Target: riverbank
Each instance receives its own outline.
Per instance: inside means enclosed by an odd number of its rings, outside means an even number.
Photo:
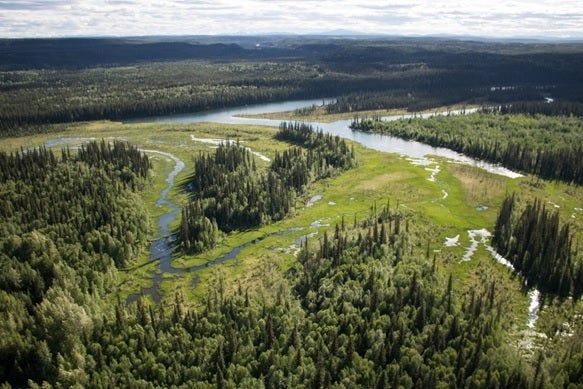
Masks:
[[[253,114],[241,114],[236,116],[243,118],[279,120],[286,121],[300,121],[315,122],[330,123],[342,120],[352,120],[356,117],[363,118],[392,116],[419,115],[448,112],[449,111],[456,111],[464,109],[474,109],[478,106],[470,105],[457,105],[438,107],[417,112],[410,112],[405,109],[387,109],[360,111],[355,111],[340,113],[327,113],[325,106],[321,103],[311,106],[314,108],[307,111],[299,110],[291,110],[287,111]]]

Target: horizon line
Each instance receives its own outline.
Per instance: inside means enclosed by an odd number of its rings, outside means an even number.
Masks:
[[[529,35],[499,36],[483,35],[447,34],[402,34],[370,33],[354,31],[329,31],[327,32],[297,33],[287,32],[249,33],[200,34],[132,34],[122,35],[90,34],[68,35],[24,36],[16,37],[0,36],[0,40],[11,40],[76,39],[112,39],[135,38],[173,38],[204,37],[208,38],[213,37],[251,38],[256,37],[328,37],[355,38],[386,38],[417,39],[421,38],[432,39],[473,40],[506,41],[566,42],[572,43],[579,42],[583,43],[583,36],[579,37],[572,37]]]

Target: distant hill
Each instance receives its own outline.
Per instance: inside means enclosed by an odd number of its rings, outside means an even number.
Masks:
[[[491,62],[499,62],[501,54],[506,62],[512,62],[510,52],[516,61],[518,55],[531,56],[565,54],[581,56],[583,45],[575,43],[552,44],[541,42],[528,44],[515,41],[504,41],[468,40],[439,37],[347,36],[289,35],[260,36],[147,36],[141,37],[6,39],[0,39],[0,71],[34,69],[79,69],[102,66],[121,66],[147,62],[158,62],[197,59],[221,61],[246,60],[297,60],[333,62],[340,65],[353,62],[364,63],[372,61],[383,63],[402,63],[423,62],[448,68],[453,64],[459,65],[461,61],[466,67],[468,61],[481,66]],[[480,56],[489,56],[485,63],[483,58],[476,62],[476,52]]]
[[[0,39],[0,70],[44,69],[65,68],[82,68],[98,66],[133,64],[143,62],[196,59],[230,60],[271,56],[277,56],[283,54],[282,50],[262,47],[254,48],[244,48],[237,44],[231,43],[221,43],[201,44],[182,41],[150,41],[143,39],[108,38],[64,38],[60,39]]]

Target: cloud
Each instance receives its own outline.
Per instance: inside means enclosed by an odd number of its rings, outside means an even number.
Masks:
[[[318,33],[341,29],[371,33],[432,35],[441,34],[457,34],[505,37],[516,36],[575,36],[583,38],[583,4],[578,0],[566,0],[559,2],[552,0],[517,0],[485,2],[481,0],[467,0],[463,3],[443,0],[401,0],[373,2],[361,0],[303,0],[160,0],[156,2],[133,0],[26,0],[15,1],[0,0],[0,37],[106,35],[237,34],[241,33],[256,34],[273,32]]]
[[[21,1],[0,1],[0,10],[19,10],[40,11],[61,8],[71,2],[69,2],[62,0],[23,0]]]

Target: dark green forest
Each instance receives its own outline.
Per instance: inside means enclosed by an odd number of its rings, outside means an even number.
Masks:
[[[191,306],[181,293],[157,306],[140,299],[128,307],[121,301],[111,307],[101,307],[97,302],[113,288],[116,270],[125,266],[146,241],[147,219],[136,191],[147,182],[149,161],[139,150],[122,142],[108,143],[104,141],[86,144],[78,150],[63,149],[60,156],[42,148],[1,155],[4,200],[1,249],[3,267],[0,294],[2,300],[0,381],[14,386],[155,387],[321,387],[338,386],[383,387],[558,387],[583,383],[583,350],[578,343],[537,353],[532,361],[505,343],[503,314],[508,303],[491,278],[485,277],[478,288],[455,288],[455,278],[427,251],[425,239],[413,232],[417,219],[403,208],[372,205],[368,217],[341,222],[317,240],[305,239],[293,269],[283,269],[275,262],[265,262],[261,286],[250,289],[242,285],[228,290],[220,270],[215,271],[214,279],[200,305]],[[325,158],[338,158],[349,165],[354,163],[351,150],[341,141],[297,123],[283,123],[277,136],[301,146],[293,146],[262,171],[255,172],[247,150],[236,143],[225,143],[215,151],[194,160],[217,159],[234,173],[249,168],[249,175],[276,174],[275,170],[294,162],[307,166],[309,152],[319,155],[312,169],[284,169],[289,172],[331,174],[340,169]],[[34,205],[38,198],[51,199],[51,207]],[[302,180],[292,175],[278,180],[295,182],[300,189]]]
[[[306,241],[298,257],[298,269],[281,279],[281,269],[267,271],[265,287],[256,292],[239,287],[234,293],[227,293],[220,272],[216,273],[214,283],[201,308],[189,308],[179,292],[169,304],[149,305],[141,300],[127,308],[120,301],[115,308],[95,317],[86,312],[81,329],[61,335],[59,348],[53,349],[50,342],[40,343],[43,365],[38,365],[29,379],[67,386],[77,383],[87,387],[151,386],[206,387],[326,387],[335,385],[369,387],[535,387],[582,382],[583,349],[572,348],[558,355],[540,356],[532,367],[504,343],[500,331],[500,315],[504,305],[494,283],[484,283],[482,287],[460,295],[454,291],[452,278],[428,258],[408,230],[411,225],[407,216],[387,207],[374,211],[365,219],[339,225],[316,242]],[[13,383],[19,383],[15,376],[4,376]],[[38,316],[49,314],[48,307]],[[75,354],[65,353],[64,346]]]
[[[515,267],[526,279],[529,285],[539,287],[544,293],[551,293],[563,297],[571,296],[575,299],[579,299],[583,294],[583,259],[576,250],[573,242],[574,238],[568,223],[561,223],[559,219],[559,212],[547,209],[540,199],[527,203],[523,210],[519,210],[515,194],[506,197],[502,205],[496,223],[492,243],[496,250],[511,261]]]
[[[205,44],[203,39],[168,41],[113,39],[0,40],[0,134],[4,136],[47,130],[50,123],[106,119],[113,120],[191,112],[249,104],[311,98],[337,97],[337,101],[328,107],[329,112],[348,112],[366,109],[404,108],[414,111],[453,104],[509,103],[519,101],[541,101],[550,96],[558,101],[579,103],[583,101],[583,77],[577,69],[583,68],[583,48],[576,44],[551,45],[502,42],[477,42],[430,38],[422,39],[335,39],[323,37],[310,39],[276,38],[249,38],[227,43],[209,42]],[[264,43],[258,49],[254,43]]]
[[[583,125],[580,119],[572,116],[555,116],[512,114],[473,113],[465,115],[438,115],[427,119],[415,118],[393,121],[383,121],[379,118],[356,118],[351,125],[352,129],[368,132],[376,132],[417,141],[438,147],[445,147],[469,156],[494,163],[498,163],[510,169],[537,175],[544,179],[555,180],[581,185],[583,181],[583,161],[580,157],[583,153]]]
[[[504,348],[496,334],[499,323],[495,284],[462,297],[453,297],[452,280],[446,278],[425,258],[410,254],[411,243],[405,217],[385,208],[378,214],[350,225],[340,225],[314,245],[307,241],[298,257],[300,269],[288,280],[281,280],[259,295],[250,296],[244,289],[227,296],[218,274],[215,286],[201,309],[185,310],[181,295],[176,296],[171,307],[147,307],[141,303],[117,314],[122,320],[110,319],[90,337],[87,359],[96,369],[87,376],[87,386],[130,386],[150,383],[161,386],[182,385],[197,382],[202,386],[233,387],[323,387],[335,385],[354,385],[362,387],[508,386],[525,387],[542,379],[540,373],[532,372],[498,353]]]
[[[300,145],[276,154],[274,160],[264,172],[257,168],[253,155],[237,142],[225,141],[211,154],[202,154],[194,158],[194,172],[182,183],[182,187],[189,195],[191,202],[182,208],[182,216],[178,235],[182,246],[188,253],[201,252],[214,247],[218,241],[221,232],[227,233],[239,228],[253,228],[283,219],[295,206],[296,198],[304,193],[311,182],[337,174],[356,165],[354,150],[348,147],[346,141],[334,136],[315,130],[312,126],[301,123],[282,123],[278,132],[276,138]]]
[[[56,382],[59,368],[77,369],[81,361],[77,358],[85,352],[80,339],[88,334],[98,317],[95,313],[96,302],[115,288],[115,270],[125,267],[143,247],[147,238],[148,218],[136,191],[146,183],[150,166],[148,158],[134,147],[122,142],[107,143],[103,141],[84,145],[77,151],[63,149],[60,156],[45,148],[37,148],[10,154],[0,153],[0,180],[2,191],[0,211],[0,333],[0,381],[19,386],[27,384],[27,380]]]

